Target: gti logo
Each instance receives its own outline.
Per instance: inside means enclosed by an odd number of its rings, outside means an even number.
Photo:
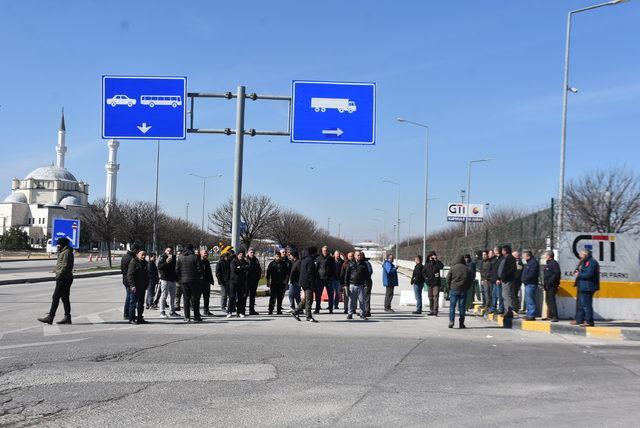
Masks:
[[[458,204],[450,204],[448,208],[449,213],[453,215],[464,215],[466,211],[466,204],[460,204],[462,203]]]
[[[572,246],[572,250],[576,258],[579,258],[579,251],[578,249],[581,242],[585,241],[580,248],[584,248],[592,251],[595,257],[596,253],[594,250],[594,244],[598,244],[598,250],[597,257],[599,261],[604,261],[605,251],[605,242],[609,242],[609,261],[615,262],[615,235],[588,235],[578,235],[574,240]]]

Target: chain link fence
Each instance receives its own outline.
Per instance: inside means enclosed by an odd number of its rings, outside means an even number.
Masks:
[[[515,250],[530,250],[537,256],[550,247],[554,239],[553,232],[554,221],[553,220],[554,210],[552,206],[498,226],[484,227],[470,234],[466,237],[459,237],[444,241],[431,242],[427,241],[427,251],[435,251],[445,264],[450,264],[458,255],[469,254],[480,257],[483,250],[492,248],[496,246],[509,245]],[[422,253],[422,242],[399,248],[400,259],[411,260],[418,254]]]

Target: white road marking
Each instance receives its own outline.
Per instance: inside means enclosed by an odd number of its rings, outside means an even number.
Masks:
[[[109,383],[162,382],[207,381],[266,381],[276,378],[277,372],[274,366],[270,364],[218,364],[196,363],[192,364],[176,363],[162,363],[112,362],[104,361],[102,362],[80,362],[48,363],[9,373],[0,377],[4,387],[21,387],[41,385],[98,382]]]
[[[40,342],[36,342],[20,344],[0,346],[0,350],[12,349],[28,347],[52,345],[66,343],[70,343],[82,341],[89,339],[87,338],[81,338],[77,339],[73,339],[56,341]]]

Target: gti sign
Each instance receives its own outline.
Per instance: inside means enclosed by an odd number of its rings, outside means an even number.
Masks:
[[[291,143],[353,144],[362,145],[375,145],[376,125],[376,83],[319,82],[321,81],[293,81],[292,92]]]
[[[70,247],[75,249],[79,248],[80,238],[80,220],[57,218],[53,220],[52,241],[51,245],[56,246],[59,238],[66,237],[70,242]]]
[[[186,77],[111,76],[102,76],[102,138],[127,139],[177,140],[186,138],[186,102],[187,94]]]
[[[464,222],[466,215],[467,204],[463,203],[449,203],[447,209],[447,221],[456,222]],[[468,222],[483,222],[484,210],[484,204],[468,204],[469,209]]]

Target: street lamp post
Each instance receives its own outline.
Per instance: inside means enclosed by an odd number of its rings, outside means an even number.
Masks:
[[[606,6],[611,6],[623,3],[629,0],[614,0],[610,1],[579,9],[567,12],[565,55],[563,93],[562,126],[560,160],[559,185],[557,225],[557,242],[559,242],[563,226],[564,202],[565,161],[566,157],[567,114],[568,95],[569,91],[576,94],[577,90],[569,85],[569,72],[571,25],[573,15],[579,13],[595,9]]]
[[[465,220],[464,223],[465,227],[464,236],[466,237],[468,234],[468,221],[469,215],[470,199],[471,195],[470,191],[471,181],[471,167],[473,163],[477,163],[491,161],[491,158],[486,158],[482,159],[473,160],[469,161],[468,172],[468,180],[466,194]]]
[[[398,190],[397,199],[397,217],[395,231],[396,242],[395,247],[395,258],[397,261],[399,254],[399,246],[400,224],[400,189],[401,187],[399,183],[389,180],[383,180],[384,183],[391,184],[397,186]]]
[[[201,179],[203,184],[202,205],[201,231],[200,246],[202,246],[204,239],[204,228],[205,208],[206,186],[206,181],[211,178],[221,178],[223,174],[219,174],[208,176],[203,176],[193,173],[189,173],[190,176],[193,176]]]
[[[428,193],[428,159],[429,159],[428,155],[429,129],[428,125],[398,117],[397,119],[399,122],[408,123],[425,129],[425,155],[424,192],[424,214],[423,237],[423,248],[422,252],[423,260],[426,260],[426,242],[427,236],[428,214],[428,200],[429,202]]]

